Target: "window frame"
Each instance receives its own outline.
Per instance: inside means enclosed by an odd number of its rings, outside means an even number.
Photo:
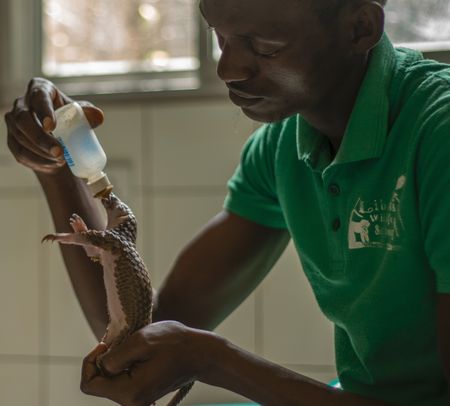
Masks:
[[[42,47],[42,0],[1,0],[0,5],[0,58],[8,63],[0,63],[0,105],[9,105],[13,99],[24,93],[27,84],[30,78],[38,76],[47,78],[55,83],[61,90],[74,97],[87,97],[91,100],[139,100],[151,98],[195,97],[226,96],[226,89],[216,75],[216,61],[213,54],[212,36],[201,16],[197,10],[198,42],[200,68],[194,71],[132,73],[115,75],[103,75],[71,77],[49,77],[44,75],[41,69]],[[450,64],[450,50],[423,52],[425,57]]]

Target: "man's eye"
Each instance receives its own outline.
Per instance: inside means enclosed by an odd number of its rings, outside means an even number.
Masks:
[[[266,47],[260,44],[256,44],[253,42],[251,42],[251,47],[254,53],[259,56],[266,57],[273,57],[277,55],[280,49],[276,48],[267,46]]]
[[[278,53],[278,49],[276,50],[259,50],[255,48],[254,47],[254,51],[257,55],[267,57],[273,57],[277,55]]]

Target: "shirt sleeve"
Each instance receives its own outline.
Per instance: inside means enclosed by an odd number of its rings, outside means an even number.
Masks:
[[[280,124],[269,124],[261,127],[250,137],[242,151],[240,163],[228,184],[228,193],[223,207],[228,211],[265,226],[276,228],[286,228],[285,220],[278,200],[276,184],[275,165],[278,141],[282,127]]]
[[[426,254],[430,265],[436,276],[436,288],[439,293],[450,293],[450,165],[450,92],[448,96],[440,99],[440,105],[429,117],[428,123],[425,123],[426,129],[419,154],[417,172],[419,200],[419,212]]]

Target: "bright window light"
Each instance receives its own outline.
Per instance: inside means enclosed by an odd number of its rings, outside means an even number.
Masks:
[[[423,51],[433,51],[450,50],[450,0],[388,0],[386,8],[386,29],[392,41],[398,45],[402,45],[419,49]]]
[[[135,72],[161,72],[194,70],[199,68],[196,11],[196,0],[43,0],[43,42],[42,71],[49,76],[73,76],[121,74]]]

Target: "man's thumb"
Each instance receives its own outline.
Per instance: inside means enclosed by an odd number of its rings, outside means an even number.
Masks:
[[[99,126],[103,123],[104,119],[104,114],[102,110],[88,102],[82,101],[77,102],[79,103],[83,110],[87,119],[91,126],[91,128],[95,128]]]

